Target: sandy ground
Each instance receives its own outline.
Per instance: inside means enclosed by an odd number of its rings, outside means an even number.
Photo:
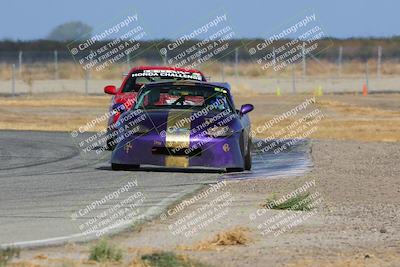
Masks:
[[[397,266],[400,259],[399,213],[400,171],[400,100],[400,94],[373,94],[365,97],[361,95],[326,95],[319,97],[307,110],[319,109],[325,116],[317,125],[317,131],[311,135],[314,170],[302,177],[285,177],[281,179],[267,179],[240,181],[231,181],[218,192],[198,201],[164,220],[156,220],[136,229],[116,235],[110,240],[124,250],[124,266],[136,256],[153,250],[173,251],[215,266]],[[15,98],[0,98],[1,116],[0,129],[34,129],[73,130],[106,111],[109,99],[105,96],[78,96],[62,95],[55,98],[51,96],[23,96]],[[260,228],[267,219],[278,218],[282,213],[276,210],[267,210],[263,215],[257,215],[267,198],[283,196],[304,185],[314,183],[309,192],[317,193],[320,201],[313,211],[300,213],[293,211],[284,214],[291,218],[283,225],[262,236]],[[314,96],[309,94],[289,95],[279,97],[250,91],[245,91],[235,95],[237,104],[252,103],[257,107],[250,115],[255,128]],[[69,244],[65,246],[23,251],[20,260],[44,266],[79,266],[84,265],[93,266],[93,262],[87,262],[89,248],[94,243],[84,244]],[[200,210],[206,219],[213,219],[207,224],[193,223],[200,229],[196,235],[187,237],[173,232],[182,219],[224,194],[228,194],[232,202],[225,202],[210,216],[207,212],[217,205]],[[198,250],[197,242],[210,240],[218,233],[237,227],[247,227],[246,235],[252,240],[243,245],[231,246],[206,246],[212,250]],[[292,123],[305,113],[300,113],[260,133],[258,137],[265,137]]]
[[[378,94],[376,95],[369,95],[365,97],[361,95],[325,95],[320,97],[316,97],[316,103],[309,107],[298,115],[281,122],[268,129],[268,131],[263,131],[259,136],[268,136],[293,122],[304,114],[316,108],[320,110],[324,117],[318,124],[318,130],[308,137],[322,139],[350,140],[379,141],[389,142],[400,141],[400,94]],[[265,124],[265,122],[290,110],[311,97],[310,95],[294,95],[278,97],[269,95],[255,96],[251,96],[238,98],[239,103],[253,103],[257,109],[251,115],[254,130],[257,126]]]
[[[231,181],[219,192],[193,204],[177,214],[170,216],[165,220],[156,220],[134,231],[126,232],[112,238],[112,242],[124,249],[126,264],[140,253],[157,250],[170,251],[190,256],[212,266],[397,266],[400,258],[400,224],[398,211],[400,207],[398,200],[400,189],[399,143],[358,142],[354,141],[312,141],[312,155],[315,165],[313,170],[303,177],[291,178],[238,181]],[[266,214],[251,221],[249,216],[257,212],[267,197],[274,195],[282,196],[314,180],[316,185],[309,191],[319,192],[321,199],[315,210],[302,213],[311,215],[298,224],[276,236],[277,231],[262,235],[257,225],[277,215],[282,211],[268,210]],[[195,236],[186,237],[182,234],[175,234],[170,229],[179,218],[183,218],[206,203],[227,192],[234,198],[233,202],[228,206],[227,213],[201,229]],[[51,265],[58,259],[67,257],[82,260],[87,258],[89,245],[68,245],[64,247],[48,248],[22,252],[21,259],[40,264]],[[194,246],[198,242],[212,239],[214,235],[236,226],[247,227],[250,240],[246,245],[228,246],[218,246],[209,250],[200,250]],[[183,249],[179,245],[189,246],[189,250]],[[300,213],[291,210],[290,215]]]
[[[315,97],[316,103],[310,106],[302,112],[275,125],[266,131],[257,132],[257,137],[266,137],[297,120],[306,113],[317,108],[324,114],[324,118],[318,123],[318,130],[308,137],[322,139],[355,140],[393,142],[400,141],[400,94],[374,94],[366,96],[346,94],[348,95],[325,95]],[[9,97],[0,97],[0,111],[2,115],[0,122],[0,129],[37,130],[70,131],[76,130],[90,121],[105,114],[108,110],[110,96],[89,96],[69,94],[51,94],[47,95],[21,96],[13,98]],[[237,106],[247,103],[254,103],[255,109],[250,115],[254,129],[259,126],[297,106],[306,100],[315,96],[309,94],[285,95],[279,97],[274,95],[260,94],[250,90],[234,91]],[[96,124],[93,130],[102,130],[107,123]]]
[[[209,77],[210,81],[225,81],[230,83],[233,88],[241,88],[255,91],[259,93],[265,93],[274,94],[278,88],[282,94],[301,93],[312,93],[320,86],[325,93],[361,93],[363,84],[365,81],[365,75],[348,75],[340,77],[336,75],[324,76],[319,76],[315,75],[302,77],[302,75],[296,74],[294,83],[291,75],[287,76],[271,75],[266,74],[256,77],[227,75],[223,76],[219,73],[214,73]],[[114,77],[111,79],[98,79],[90,78],[87,82],[83,79],[62,79],[56,80],[52,79],[34,80],[29,82],[17,79],[15,83],[15,94],[61,93],[65,92],[85,94],[86,90],[90,94],[102,94],[105,85],[113,85],[120,86],[122,81],[120,77]],[[368,82],[370,91],[381,92],[398,92],[398,85],[400,82],[398,75],[385,75],[379,79],[375,77],[371,77]],[[8,95],[12,93],[12,84],[11,80],[0,80],[0,94]]]

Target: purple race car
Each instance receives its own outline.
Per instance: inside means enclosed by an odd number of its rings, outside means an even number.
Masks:
[[[176,82],[160,82],[147,84],[139,91],[136,104],[130,111],[123,113],[116,124],[118,133],[117,140],[118,144],[111,154],[111,165],[113,170],[136,169],[141,165],[164,166],[170,168],[206,167],[216,169],[223,169],[227,171],[242,171],[251,169],[251,150],[250,121],[247,113],[253,110],[253,105],[249,104],[241,106],[240,110],[236,110],[230,91],[230,86],[226,83],[212,83],[197,81],[180,81]]]

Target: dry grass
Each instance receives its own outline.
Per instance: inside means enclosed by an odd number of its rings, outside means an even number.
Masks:
[[[42,263],[38,263],[34,261],[23,261],[11,263],[6,266],[13,267],[85,267],[102,266],[100,267],[127,266],[120,263],[108,262],[102,263],[98,263],[94,261],[84,260],[75,260],[63,258],[59,258],[61,259],[49,259]]]
[[[55,71],[53,63],[35,63],[33,64],[24,64],[22,70],[21,77],[28,85],[31,81],[38,80],[47,80],[55,78]],[[238,65],[238,75],[249,77],[272,76],[279,75],[282,77],[291,77],[292,73],[292,68],[287,68],[277,73],[273,69],[262,70],[258,64],[251,62],[243,62]],[[338,75],[338,65],[334,62],[323,60],[319,61],[313,60],[307,60],[307,75],[316,75],[325,77],[329,77]],[[222,70],[226,76],[234,76],[236,73],[233,63],[210,62],[199,67],[207,76],[216,77],[220,77]],[[115,64],[102,71],[91,71],[90,74],[91,79],[119,79],[122,73],[126,73],[129,68],[128,64]],[[86,75],[82,68],[79,64],[73,62],[59,63],[59,79],[83,79]],[[365,62],[357,61],[346,61],[342,63],[342,75],[347,76],[359,76],[365,74]],[[393,61],[384,61],[382,64],[381,75],[400,75],[400,63]],[[0,80],[11,80],[11,65],[2,63],[0,66]],[[368,60],[370,77],[375,77],[377,72],[377,64],[376,60]],[[133,63],[134,66],[148,65],[151,63],[141,60]],[[302,76],[302,70],[300,66],[296,66],[295,71],[297,76]],[[17,76],[20,74],[17,71]]]
[[[387,117],[399,117],[400,115],[400,111],[396,111],[386,110],[370,107],[365,107],[353,105],[337,101],[327,100],[323,100],[319,99],[318,101],[317,99],[316,105],[321,108],[331,109],[337,112],[339,112],[354,115],[371,116],[378,117],[382,116]]]
[[[8,264],[9,267],[42,267],[45,265],[41,265],[27,261],[22,261],[24,262],[12,263]]]
[[[211,240],[201,241],[195,244],[189,246],[183,245],[178,246],[178,249],[185,250],[193,250],[197,251],[210,250],[215,250],[227,246],[246,245],[250,243],[251,239],[249,235],[251,231],[247,228],[238,226],[231,229],[222,232],[215,235]]]
[[[185,255],[178,255],[171,252],[154,252],[156,253],[146,254],[134,259],[128,266],[131,267],[207,267],[209,266],[199,262],[192,259]]]
[[[366,97],[360,95],[356,96],[351,95],[338,97],[332,96],[321,96],[314,105],[307,108],[307,113],[317,108],[325,115],[319,122],[315,124],[317,130],[308,137],[312,138],[325,139],[350,140],[373,141],[396,142],[400,141],[400,112],[397,105],[393,105],[388,108],[384,105],[397,99],[400,101],[400,95],[370,95]],[[255,129],[266,122],[298,105],[311,96],[288,96],[278,97],[261,95],[253,102],[257,108],[251,114],[253,129]],[[281,130],[292,124],[306,113],[304,113],[279,122],[256,136],[261,137],[268,137],[274,135],[280,137],[278,134]],[[303,132],[292,136],[300,138]],[[249,102],[248,98],[244,98],[242,102]],[[357,102],[357,104],[350,104],[351,101]]]
[[[370,95],[366,97],[350,95],[337,98],[330,96],[321,96],[309,110],[316,108],[320,109],[324,115],[323,119],[316,124],[318,130],[310,135],[311,138],[394,142],[400,141],[400,112],[394,103],[397,98],[400,102],[400,95]],[[0,122],[0,129],[58,131],[73,131],[95,118],[104,114],[108,111],[110,96],[61,95],[55,94],[45,95],[21,96],[13,98],[0,98],[0,111],[2,115]],[[245,86],[235,95],[237,103],[253,103],[256,108],[250,115],[252,120],[253,129],[280,114],[294,107],[309,97],[303,95],[278,97],[256,93]],[[293,123],[301,115],[280,122],[257,136],[260,137],[268,137]],[[106,126],[105,120],[103,124],[97,124],[92,130],[100,131]],[[393,102],[389,108],[383,107],[389,100]],[[358,104],[351,104],[355,99]]]
[[[21,77],[19,77],[19,72],[17,71],[16,75],[27,83],[29,84],[29,81],[38,80],[50,80],[55,78],[55,72],[54,65],[50,63],[36,63],[32,64],[24,64],[21,73]],[[58,67],[58,79],[84,79],[85,75],[87,75],[79,64],[72,62],[65,63],[60,63]],[[105,71],[99,72],[95,71],[91,71],[89,74],[91,79],[120,79],[122,74],[128,71],[128,65],[124,64],[113,64]],[[11,65],[2,63],[4,64],[0,64],[0,80],[10,80],[12,76]],[[134,63],[137,65],[148,65],[148,63],[143,61],[139,61]]]
[[[384,267],[398,266],[392,264],[398,259],[398,255],[392,252],[393,253],[385,253],[385,255],[380,255],[378,258],[377,256],[365,253],[358,253],[354,255],[340,255],[332,259],[326,258],[322,259],[316,258],[310,258],[295,260],[289,263],[285,264],[285,267],[318,267],[322,266],[327,267],[344,267],[342,266],[351,267],[373,267],[377,266]]]
[[[349,140],[372,141],[395,142],[400,142],[400,118],[377,119],[372,117],[361,118],[357,119],[351,118],[348,119],[344,118],[334,118],[326,117],[317,124],[317,130],[308,136],[309,138],[324,139]],[[267,132],[257,135],[257,137],[264,137],[276,136],[281,137],[279,134],[280,130],[290,125],[296,120],[286,120],[270,128]],[[254,128],[273,118],[272,116],[265,116],[265,117],[257,119],[253,122]],[[302,138],[301,133],[291,136],[293,138]]]
[[[5,108],[22,107],[78,107],[83,108],[87,107],[89,108],[94,107],[103,108],[108,106],[111,97],[105,95],[103,96],[87,96],[75,94],[73,95],[64,95],[47,95],[27,96],[23,96],[15,98],[0,98],[0,106]]]
[[[47,256],[43,254],[39,254],[35,256],[34,255],[34,259],[40,260],[44,260],[48,259],[48,256]]]
[[[60,131],[72,131],[92,120],[98,116],[107,112],[110,98],[107,96],[53,95],[49,96],[38,95],[36,96],[24,96],[13,98],[0,98],[0,111],[3,115],[0,121],[0,129],[27,130]],[[104,124],[96,125],[95,130],[102,130],[106,125],[106,121]]]
[[[317,101],[316,106],[329,112],[333,110],[336,114],[329,116],[321,122],[316,133],[311,137],[322,138],[344,139],[370,141],[380,141],[393,142],[400,141],[400,112],[398,111],[384,109],[372,107],[366,107],[344,103],[342,102],[328,100],[330,101]]]

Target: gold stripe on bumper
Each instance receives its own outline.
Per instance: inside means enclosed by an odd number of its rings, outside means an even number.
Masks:
[[[189,148],[190,142],[190,134],[191,124],[190,117],[192,113],[191,111],[183,110],[171,110],[168,115],[166,137],[166,147],[169,149],[180,149]],[[187,168],[189,165],[189,156],[174,156],[170,155],[165,157],[165,166],[168,167]]]

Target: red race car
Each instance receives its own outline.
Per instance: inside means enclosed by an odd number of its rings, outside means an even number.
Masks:
[[[109,117],[107,131],[107,149],[112,150],[117,145],[115,139],[117,135],[114,125],[117,121],[123,112],[130,109],[136,101],[137,94],[140,88],[144,85],[152,82],[169,81],[185,80],[202,81],[206,81],[206,79],[202,72],[192,69],[187,69],[170,67],[150,66],[133,67],[123,81],[121,87],[117,88],[113,85],[109,85],[104,88],[104,92],[107,94],[113,95],[109,111],[112,115]]]

